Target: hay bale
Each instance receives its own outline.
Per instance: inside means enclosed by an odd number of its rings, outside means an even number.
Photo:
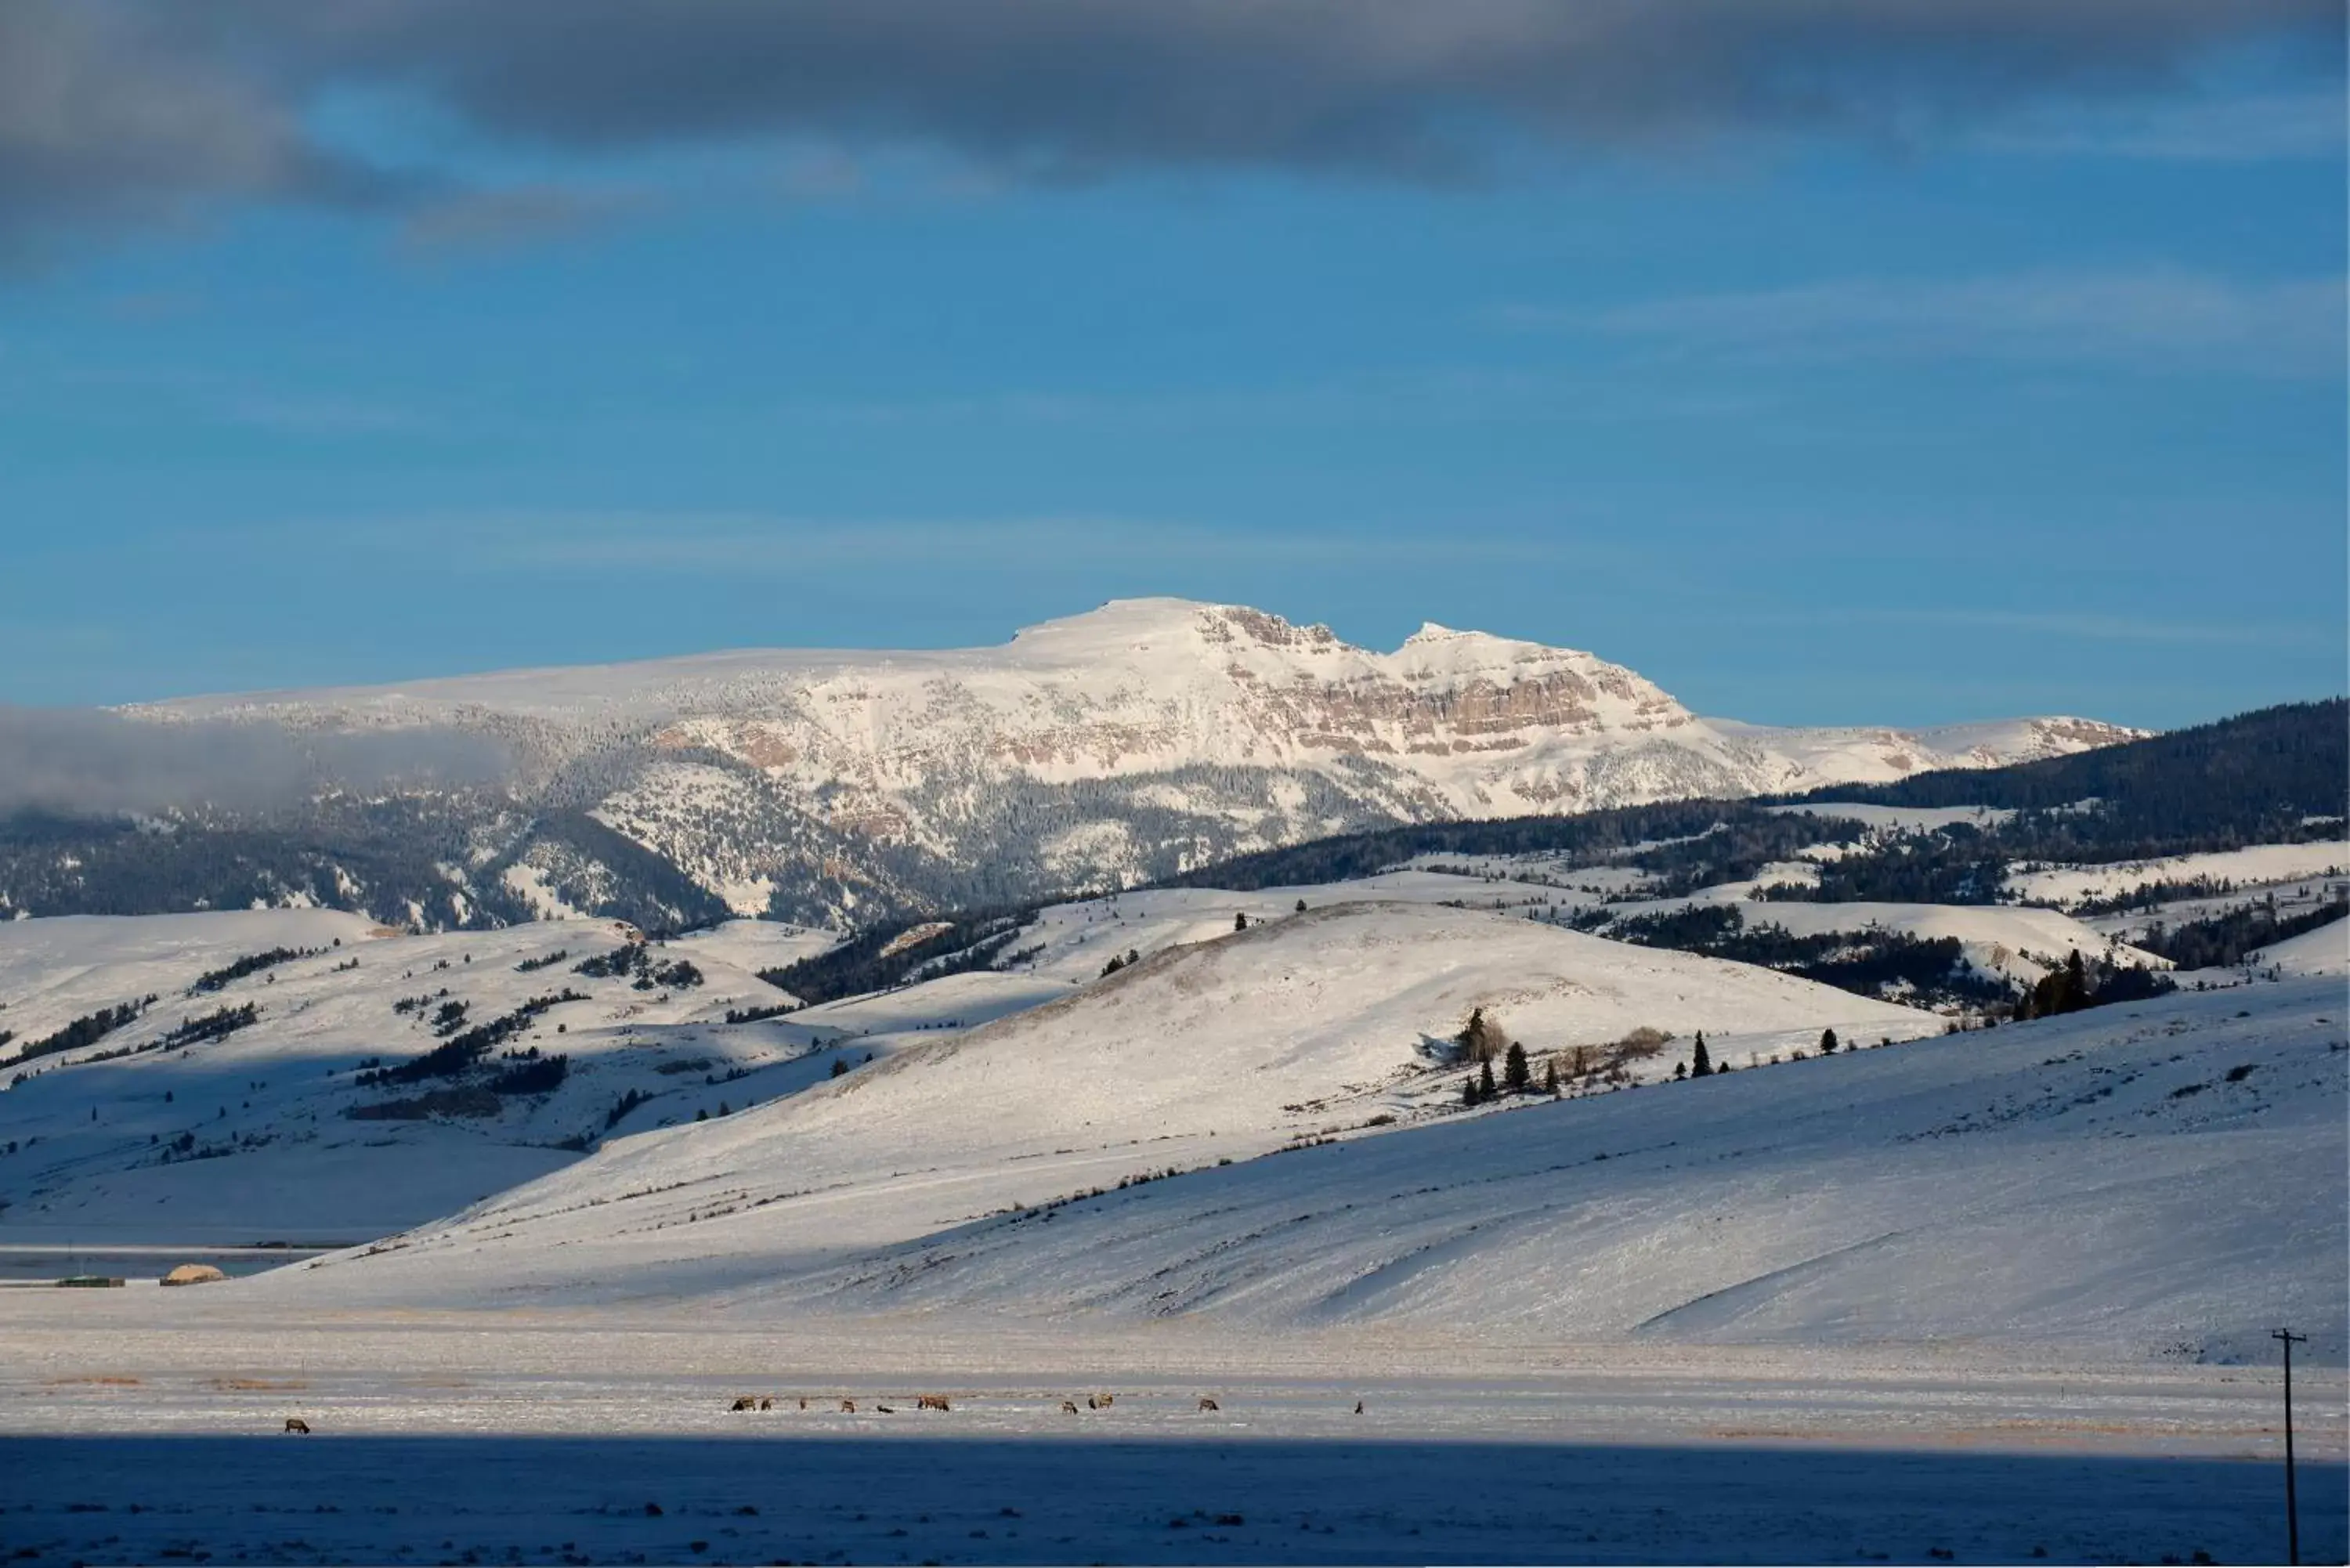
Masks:
[[[211,1265],[196,1263],[187,1263],[174,1267],[159,1282],[165,1286],[184,1286],[217,1282],[227,1278],[223,1271]]]

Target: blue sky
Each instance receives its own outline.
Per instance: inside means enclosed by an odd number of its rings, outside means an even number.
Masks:
[[[1098,165],[1037,167],[1107,131],[1081,117],[1007,146],[954,119],[879,128],[858,113],[605,137],[494,123],[453,89],[382,88],[345,52],[268,80],[307,144],[380,172],[390,195],[349,201],[192,165],[100,203],[47,174],[0,286],[0,703],[70,704],[766,645],[935,646],[1000,641],[1020,625],[1144,593],[1247,602],[1390,648],[1427,618],[1588,649],[1637,668],[1702,711],[1770,722],[1931,722],[2060,710],[2161,726],[2343,689],[2346,625],[2341,55],[2187,41],[2156,78],[1922,94],[1890,119],[1752,123],[1728,112],[1654,135],[1554,126],[1501,98],[1464,170],[1287,131],[1233,156],[1157,132]]]

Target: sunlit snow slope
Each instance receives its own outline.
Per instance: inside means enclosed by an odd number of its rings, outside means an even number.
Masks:
[[[1250,1158],[1305,1138],[1459,1115],[1451,1039],[1478,1009],[1534,1053],[1597,1052],[1643,1026],[1675,1037],[1626,1075],[1667,1074],[1701,1029],[1720,1058],[1769,1055],[1812,1044],[1831,1025],[1848,1037],[1900,1039],[1940,1030],[1938,1018],[1748,966],[1627,946],[1506,917],[1423,906],[1365,903],[1313,911],[1160,952],[1074,995],[937,1044],[904,1049],[833,1084],[713,1124],[629,1138],[567,1171],[485,1203],[457,1220],[283,1282],[285,1288],[414,1300],[663,1298],[764,1284],[819,1264],[1121,1180]]]
[[[1078,1311],[1133,1320],[1195,1314],[1259,1328],[1372,1324],[1430,1334],[1543,1341],[1630,1335],[1731,1342],[1843,1343],[1988,1340],[2071,1345],[2097,1353],[2231,1359],[2262,1355],[2276,1322],[2303,1325],[2325,1360],[2343,1357],[2350,1206],[2345,1186],[2345,1054],[2340,985],[2298,981],[2125,1007],[1532,1108],[1291,1153],[1072,1205],[1045,1219],[1011,1217],[924,1239],[750,1297],[745,1310],[972,1311],[1053,1316]]]
[[[1593,964],[1570,942],[1546,964],[1503,941],[1489,970],[1466,961],[1481,924],[1500,937],[1548,934],[1484,919],[1445,932],[1366,909],[1168,957],[1101,993],[720,1128],[655,1134],[407,1241],[404,1251],[286,1271],[249,1286],[327,1303],[628,1303],[792,1324],[811,1315],[1136,1324],[1179,1316],[1268,1334],[1334,1327],[1519,1344],[1635,1337],[1797,1344],[1993,1343],[2100,1356],[2236,1360],[2263,1353],[2268,1328],[2290,1320],[2324,1360],[2342,1359],[2350,1235],[2343,998],[2337,982],[2292,980],[1767,1065],[1715,1077],[1448,1117],[1214,1166],[1203,1155],[1248,1156],[1317,1120],[1271,1108],[1311,1085],[1409,1067],[1409,1035],[1513,972],[1525,971],[1524,1033],[1725,1008],[1759,1025],[1804,1015],[1802,991],[1722,988],[1710,1004],[1676,990],[1696,974]],[[1333,964],[1309,1018],[1280,961],[1346,938],[1357,940],[1356,961]],[[1009,1210],[1124,1173],[1172,1164],[1190,1172],[1039,1210]],[[1157,1025],[1125,1016],[1148,1001]]]

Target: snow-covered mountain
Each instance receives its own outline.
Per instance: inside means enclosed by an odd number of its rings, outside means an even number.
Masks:
[[[733,911],[817,920],[1146,880],[1237,854],[1387,822],[1574,812],[1671,798],[1738,795],[1898,778],[1923,769],[1999,765],[2113,743],[2140,732],[2093,721],[2054,717],[1936,730],[1772,729],[1698,716],[1648,680],[1588,653],[1430,625],[1386,655],[1252,608],[1152,597],[1024,629],[1000,649],[908,652],[742,651],[624,665],[490,674],[385,687],[195,699],[126,710],[153,721],[275,721],[306,731],[456,727],[496,737],[517,753],[523,802],[578,812],[676,867]],[[525,840],[527,815],[503,825],[472,823],[474,865],[494,867],[499,896],[540,913],[616,911],[563,895],[613,879],[610,866],[583,867],[577,834],[545,848]]]

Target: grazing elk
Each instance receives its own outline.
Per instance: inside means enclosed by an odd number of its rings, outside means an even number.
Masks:
[[[763,1397],[759,1401],[757,1408],[762,1411],[771,1411],[775,1406],[772,1397]]]
[[[852,1414],[857,1413],[857,1406],[853,1399],[844,1398],[839,1401],[841,1413]]]
[[[757,1407],[756,1397],[743,1396],[735,1398],[730,1407],[730,1412],[736,1412],[754,1410]]]
[[[1114,1403],[1114,1395],[1089,1396],[1087,1401],[1087,1408],[1097,1410],[1109,1408]]]
[[[289,1417],[286,1420],[284,1431],[290,1434],[296,1433],[303,1435],[309,1435],[312,1429],[307,1422],[299,1417]]]
[[[919,1396],[917,1403],[917,1410],[925,1410],[933,1409],[943,1412],[951,1410],[951,1406],[948,1397],[943,1396]]]
[[[1209,1412],[1218,1412],[1221,1408],[1220,1405],[1214,1398],[1203,1397],[1198,1400],[1198,1410],[1202,1413]]]
[[[1073,1400],[1064,1399],[1061,1404],[1061,1412],[1073,1416],[1078,1414],[1078,1408]]]

